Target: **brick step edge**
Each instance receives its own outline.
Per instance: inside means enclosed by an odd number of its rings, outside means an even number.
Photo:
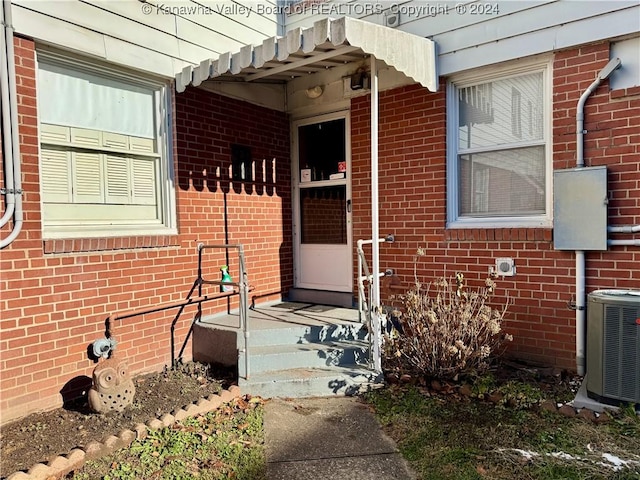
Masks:
[[[101,442],[93,441],[88,444],[82,449],[73,449],[67,455],[53,457],[47,464],[39,463],[32,466],[26,473],[22,471],[16,472],[8,476],[5,480],[49,480],[60,479],[70,472],[79,469],[86,461],[98,459],[108,455],[119,449],[129,447],[135,439],[143,440],[147,435],[149,430],[155,430],[171,426],[177,421],[203,414],[216,410],[221,406],[242,396],[240,387],[233,385],[227,390],[223,390],[218,394],[213,394],[201,399],[194,403],[165,414],[158,418],[151,419],[144,424],[140,423],[135,426],[133,430],[124,430],[117,435],[111,435]]]

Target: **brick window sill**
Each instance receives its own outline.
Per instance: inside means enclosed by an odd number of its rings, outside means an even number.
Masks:
[[[49,239],[43,241],[44,253],[49,254],[93,252],[135,249],[165,247],[177,246],[179,243],[178,235],[148,235],[146,236],[116,237],[100,238]]]
[[[522,241],[551,242],[553,239],[553,228],[542,228],[538,227],[536,228],[458,228],[445,230],[445,240],[450,241]]]

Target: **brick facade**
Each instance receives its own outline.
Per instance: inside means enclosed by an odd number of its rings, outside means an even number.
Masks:
[[[17,37],[16,48],[25,220],[20,238],[1,252],[0,380],[2,423],[37,410],[54,408],[62,403],[61,391],[74,379],[90,375],[95,364],[87,358],[87,345],[104,335],[104,323],[108,314],[184,299],[196,278],[197,244],[243,243],[245,248],[250,281],[259,300],[277,299],[293,285],[293,256],[289,121],[286,115],[193,88],[174,96],[174,153],[179,234],[118,238],[45,240],[41,239],[34,43]],[[508,292],[513,302],[505,329],[515,337],[511,352],[523,359],[575,369],[575,315],[566,305],[574,299],[574,253],[554,251],[551,228],[446,229],[446,111],[444,82],[438,94],[413,85],[380,94],[380,234],[394,233],[397,243],[381,245],[381,267],[395,269],[407,284],[412,280],[414,252],[419,245],[428,251],[419,263],[424,280],[462,270],[472,285],[483,280],[496,257],[515,257],[518,274],[499,282],[499,295]],[[640,88],[609,92],[606,81],[590,98],[586,110],[585,160],[588,166],[605,165],[609,168],[610,224],[639,224],[640,214]],[[555,53],[553,68],[553,169],[575,166],[575,108],[579,97],[609,58],[607,42]],[[170,325],[176,310],[129,318],[117,325],[118,352],[129,360],[132,373],[157,370],[170,362]],[[353,239],[370,237],[369,97],[353,99],[351,109]],[[615,247],[605,252],[587,252],[587,289],[640,287],[640,253],[636,247]],[[231,169],[231,145],[247,146],[251,151],[253,181],[234,181]],[[229,262],[231,275],[238,275],[237,259],[211,253],[204,257],[205,276],[219,278],[218,266]],[[196,310],[189,306],[176,324],[176,342],[181,345]],[[204,314],[226,307],[226,302],[206,304]]]
[[[575,370],[575,313],[566,306],[575,299],[575,262],[573,253],[553,250],[552,228],[446,229],[446,142],[445,83],[436,94],[414,85],[382,93],[380,100],[379,192],[380,204],[380,235],[395,234],[397,243],[381,245],[381,269],[394,268],[406,284],[413,283],[413,258],[418,246],[425,247],[427,254],[418,261],[422,282],[461,271],[474,286],[485,278],[496,257],[514,257],[518,275],[498,281],[498,294],[507,292],[512,301],[505,329],[515,337],[510,351],[522,359]],[[640,224],[640,88],[610,92],[605,81],[589,99],[585,111],[585,166],[607,165],[609,188],[609,224]],[[573,168],[576,163],[575,113],[578,99],[609,59],[609,43],[602,43],[555,53],[553,64],[553,169]],[[354,238],[370,238],[370,204],[369,145],[370,105],[368,96],[352,100],[352,154],[354,217]],[[587,292],[604,288],[640,288],[640,252],[637,247],[615,246],[604,252],[587,252]]]
[[[41,235],[34,42],[17,37],[15,44],[25,219],[20,237],[1,252],[0,345],[0,406],[2,423],[34,411],[58,407],[62,401],[61,390],[72,388],[71,380],[90,375],[95,365],[87,356],[87,345],[104,335],[106,317],[112,313],[185,299],[197,275],[197,243],[219,244],[224,242],[244,244],[250,283],[255,287],[253,294],[269,300],[292,285],[292,261],[289,126],[287,115],[194,89],[175,96],[174,154],[179,235],[91,239],[43,240]],[[170,325],[176,314],[176,309],[126,319],[117,325],[117,352],[128,360],[132,373],[157,370],[170,363]],[[231,143],[250,146],[256,175],[254,182],[230,182]],[[178,349],[182,344],[196,308],[191,306],[178,318],[175,336]],[[219,280],[218,267],[228,259],[212,253],[205,256],[205,276]],[[232,255],[229,262],[232,275],[237,275],[237,258]],[[205,304],[204,314],[208,313],[224,304]],[[4,227],[2,237],[9,233]]]

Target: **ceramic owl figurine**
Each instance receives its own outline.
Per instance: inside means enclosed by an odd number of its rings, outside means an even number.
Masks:
[[[135,392],[134,384],[129,374],[127,361],[118,359],[115,355],[110,358],[100,361],[93,371],[93,384],[88,393],[88,400],[91,410],[98,413],[107,413],[113,411],[119,412],[123,410],[132,403]]]

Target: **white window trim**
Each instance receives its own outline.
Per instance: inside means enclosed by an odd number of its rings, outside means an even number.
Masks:
[[[553,172],[552,91],[552,59],[545,55],[504,65],[487,67],[451,76],[448,80],[446,89],[447,129],[447,228],[517,228],[552,227],[553,188],[552,183]],[[545,214],[533,216],[502,216],[463,218],[458,216],[459,207],[458,194],[458,102],[457,89],[480,83],[533,72],[542,70],[544,79],[543,102],[545,111],[543,128],[545,145]]]
[[[84,70],[91,73],[110,77],[130,83],[151,87],[156,90],[155,117],[160,120],[155,123],[156,133],[157,151],[160,156],[160,174],[158,180],[158,187],[161,192],[159,199],[160,221],[156,223],[145,221],[131,225],[125,224],[106,224],[101,222],[50,226],[45,226],[45,220],[42,218],[42,239],[125,237],[147,235],[174,235],[178,233],[177,224],[175,181],[175,171],[173,157],[173,116],[170,84],[161,78],[128,70],[103,62],[90,60],[67,52],[58,52],[46,46],[36,48],[36,82],[39,70],[39,61],[44,60],[48,63],[55,63],[76,70]],[[41,120],[38,116],[38,149],[40,150],[42,143],[40,124]],[[38,96],[38,87],[36,83],[36,98]],[[41,212],[44,204],[41,199]]]

